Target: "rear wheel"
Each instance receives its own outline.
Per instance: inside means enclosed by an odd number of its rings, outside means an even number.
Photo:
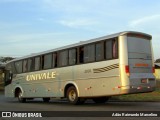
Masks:
[[[50,100],[50,98],[43,98],[44,103],[45,102],[49,102]]]
[[[23,95],[21,90],[19,90],[18,93],[18,101],[22,103],[25,103],[26,102],[26,98],[23,98]]]
[[[99,97],[97,98],[93,98],[93,101],[96,103],[103,103],[107,102],[109,98],[107,97]]]
[[[83,104],[85,101],[85,99],[81,98],[78,97],[77,91],[75,87],[73,86],[72,86],[68,88],[67,93],[67,98],[69,102],[70,103],[75,105],[78,104]]]

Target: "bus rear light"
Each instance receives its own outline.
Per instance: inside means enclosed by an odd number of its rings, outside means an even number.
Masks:
[[[138,90],[142,89],[142,87],[138,86],[140,87],[137,87]]]
[[[114,89],[122,88],[122,86],[116,86]]]
[[[131,89],[135,88],[133,87],[135,86],[130,86]]]
[[[129,66],[127,64],[125,67],[125,72],[127,73],[131,72],[129,70]]]
[[[152,67],[152,72],[155,73],[155,67]]]

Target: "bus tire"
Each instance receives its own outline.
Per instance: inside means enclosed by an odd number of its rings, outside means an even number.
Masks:
[[[95,98],[92,98],[92,100],[96,103],[103,103],[107,102],[109,98],[107,97],[99,97]]]
[[[67,98],[70,104],[78,105],[79,104],[83,104],[85,101],[85,99],[81,98],[78,97],[77,91],[75,87],[73,86],[72,86],[68,88],[67,93]]]
[[[22,96],[22,92],[23,91],[19,90],[18,94],[17,98],[18,96],[18,101],[21,103],[25,103],[26,102],[26,98],[23,98]]]
[[[43,102],[49,102],[50,100],[50,98],[43,98]]]

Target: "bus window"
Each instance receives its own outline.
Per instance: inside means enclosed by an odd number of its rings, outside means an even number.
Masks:
[[[45,65],[41,68],[46,69],[47,69],[51,68],[52,64],[52,54],[46,54],[48,55],[44,55],[44,59],[43,62],[44,62],[43,65]]]
[[[76,58],[77,60],[77,53],[76,49],[72,49],[70,50],[69,51],[69,65],[75,65],[77,61]]]
[[[33,58],[29,58],[28,61],[28,71],[30,72],[34,70],[34,62]]]
[[[102,41],[101,43],[97,43],[96,46],[96,61],[99,61],[104,59],[104,45]]]
[[[59,52],[58,58],[59,64],[59,66],[67,66],[68,64],[68,50],[63,51]]]
[[[115,39],[113,41],[113,58],[118,58],[118,41],[119,40]]]
[[[57,53],[53,53],[53,68],[57,67]]]
[[[79,63],[83,63],[84,61],[84,47],[80,47],[79,50]]]
[[[40,70],[40,57],[36,57],[35,60],[35,70]]]
[[[23,60],[23,72],[27,72],[27,60]]]
[[[17,73],[22,73],[22,61],[19,61],[15,62],[15,65]]]
[[[88,45],[84,47],[84,61],[85,63],[90,62],[91,62],[95,61],[95,45],[93,44],[89,45]]]
[[[105,48],[106,54],[105,58],[108,59],[112,59],[112,40],[107,40],[105,45],[107,46],[105,46],[106,50]]]

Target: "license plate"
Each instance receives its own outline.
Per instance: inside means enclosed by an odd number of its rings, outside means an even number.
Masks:
[[[147,79],[141,79],[141,83],[147,83]]]

